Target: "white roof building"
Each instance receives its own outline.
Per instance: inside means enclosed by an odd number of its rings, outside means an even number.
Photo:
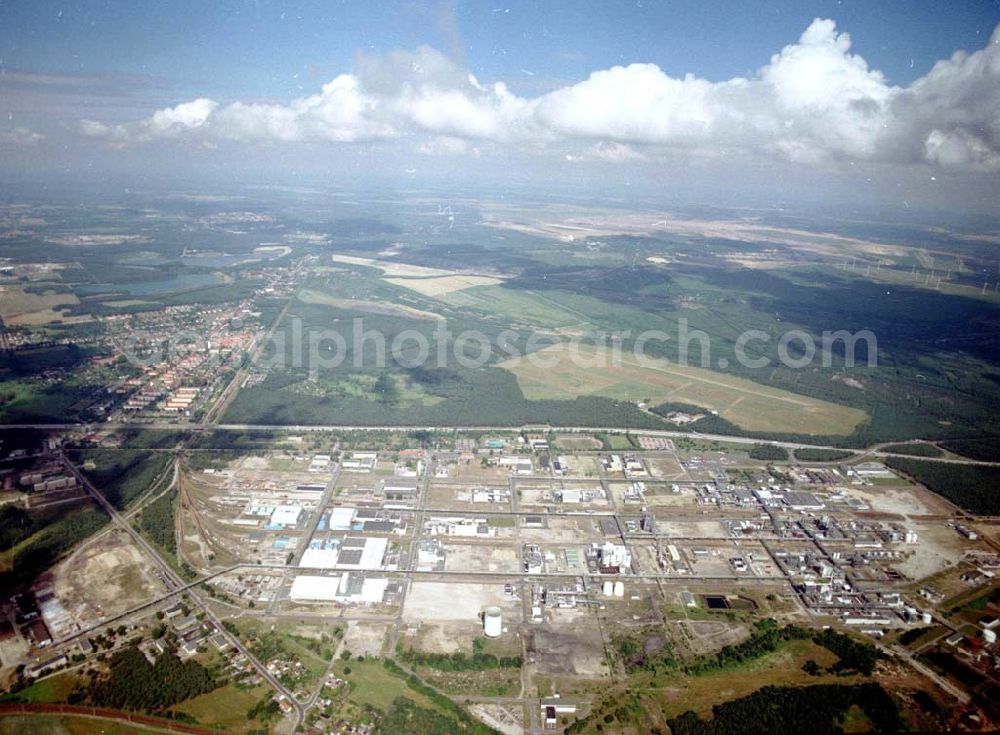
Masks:
[[[336,548],[323,549],[319,548],[309,548],[304,553],[299,563],[299,567],[322,569],[331,569],[336,567],[339,550]]]
[[[290,600],[298,602],[329,602],[375,604],[382,602],[390,581],[385,578],[362,578],[356,574],[344,574],[327,576],[313,575],[298,575],[293,581],[290,593]]]
[[[289,596],[292,601],[314,601],[318,602],[335,600],[341,580],[341,575],[326,576],[312,575],[299,575],[294,578]]]
[[[338,560],[338,565],[345,568],[351,568],[372,570],[381,569],[382,561],[389,542],[389,538],[379,537],[365,537],[359,561],[352,563],[353,559],[345,559],[343,552]]]
[[[302,512],[302,507],[297,505],[280,505],[275,508],[270,517],[270,524],[287,527],[297,525]]]
[[[390,539],[383,537],[345,537],[335,548],[309,548],[305,552],[298,566],[305,568],[330,569],[336,568],[364,570],[376,570],[382,568],[382,561]]]
[[[383,578],[366,578],[362,584],[360,594],[352,595],[344,599],[351,601],[355,601],[367,604],[376,604],[382,602],[390,580]]]
[[[328,526],[329,530],[350,530],[351,526],[357,511],[353,508],[337,507],[332,510],[330,516]]]
[[[341,466],[345,471],[354,472],[361,472],[365,473],[372,472],[375,468],[377,464],[377,452],[353,452],[349,457],[345,457],[341,462]]]
[[[621,569],[627,568],[631,566],[631,554],[628,548],[621,544],[614,544],[608,542],[601,544],[592,544],[601,566],[608,567],[617,567]]]

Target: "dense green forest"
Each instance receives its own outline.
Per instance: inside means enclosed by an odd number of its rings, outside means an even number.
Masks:
[[[176,554],[175,515],[175,492],[171,491],[143,507],[139,520],[140,527],[153,542],[161,548],[171,554]]]
[[[901,472],[951,501],[960,507],[970,512],[983,515],[1000,515],[1000,468],[987,466],[967,465],[894,457],[886,458],[886,465]]]
[[[453,735],[461,730],[454,719],[431,709],[418,706],[410,699],[406,697],[397,697],[382,718],[377,724],[374,731],[374,735]]]
[[[941,446],[947,450],[972,459],[984,461],[1000,462],[1000,437],[991,437],[993,438],[956,440],[941,442]]]
[[[861,279],[837,277],[831,284],[825,274],[808,270],[789,274],[733,271],[719,260],[677,279],[661,270],[619,266],[618,250],[629,254],[675,248],[677,244],[623,236],[603,257],[608,263],[573,263],[569,252],[560,264],[546,260],[527,267],[536,254],[513,257],[519,274],[501,286],[516,298],[542,291],[551,310],[534,321],[574,314],[613,334],[654,329],[673,334],[681,317],[711,336],[713,353],[732,351],[732,335],[742,327],[775,332],[790,328],[786,317],[776,321],[769,297],[803,317],[799,324],[815,334],[826,312],[834,311],[841,324],[866,322],[881,306],[878,287]],[[293,388],[308,372],[283,369],[246,390],[246,401],[238,397],[226,420],[280,423],[293,414],[310,423],[420,423],[443,425],[540,423],[645,427],[664,426],[629,404],[579,405],[584,400],[555,402],[525,400],[509,373],[501,378],[490,365],[480,370],[450,370],[457,379],[434,383],[417,374],[409,375],[429,393],[447,399],[434,405],[397,399],[396,390],[383,380],[383,396],[367,399],[327,393],[310,402]],[[980,402],[964,400],[958,408],[950,374],[965,364],[966,356],[956,355],[934,372],[918,364],[920,341],[929,328],[923,322],[911,324],[904,340],[898,330],[886,336],[896,350],[892,367],[856,367],[855,380],[879,389],[860,391],[834,378],[842,355],[834,351],[830,370],[795,370],[776,364],[773,343],[763,353],[775,366],[759,372],[730,363],[729,373],[777,387],[864,409],[871,417],[852,436],[823,436],[822,426],[809,435],[751,433],[709,413],[691,427],[701,432],[754,436],[764,439],[816,441],[853,446],[930,434],[960,436],[974,434],[995,418]],[[335,298],[400,303],[446,315],[451,334],[473,327],[493,341],[502,327],[524,327],[519,312],[506,312],[503,295],[492,312],[489,298],[464,310],[384,283],[373,268],[352,267],[350,277],[310,280],[310,286]],[[307,328],[315,324],[343,332],[351,318],[363,316],[365,327],[384,335],[387,343],[406,327],[429,333],[431,326],[322,305],[295,303],[293,313]],[[939,300],[945,307],[934,318],[964,318],[980,307],[978,302],[907,288],[901,298],[917,308]],[[398,259],[420,265],[441,265],[431,250],[417,249]],[[677,360],[676,343],[650,343],[649,356]],[[829,288],[857,296],[851,308],[827,303],[825,293]],[[691,291],[708,304],[697,310],[678,308],[678,297]],[[980,395],[1000,392],[988,381],[969,378]],[[479,248],[464,247],[462,256],[473,258]],[[947,414],[949,430],[933,419]],[[652,412],[662,415],[668,406],[656,406]],[[434,346],[428,362],[438,364]],[[367,366],[370,355],[367,347],[362,359]],[[283,365],[295,364],[287,353]],[[739,298],[727,297],[736,288]]]
[[[883,447],[883,451],[891,453],[902,454],[919,457],[939,457],[944,453],[933,444],[919,443],[911,443],[891,444]]]
[[[29,583],[48,568],[65,552],[84,539],[96,532],[109,522],[108,516],[96,508],[86,508],[82,510],[77,507],[70,508],[64,506],[60,515],[47,520],[44,526],[22,541],[13,550],[10,569],[0,573],[0,589],[14,589]]]
[[[852,456],[852,452],[829,449],[820,449],[800,448],[793,451],[795,459],[805,462],[835,462]]]
[[[784,643],[793,640],[810,640],[835,654],[839,660],[829,668],[830,673],[854,673],[871,675],[882,655],[873,645],[831,629],[815,630],[794,625],[779,626],[773,619],[764,619],[756,622],[749,638],[737,644],[725,646],[717,652],[694,660],[686,661],[674,656],[668,645],[651,645],[655,637],[641,641],[629,636],[615,637],[615,647],[629,673],[644,671],[654,673],[676,671],[698,676],[732,668],[774,652]]]
[[[441,671],[483,671],[501,668],[520,668],[523,663],[521,656],[498,656],[476,649],[471,656],[463,652],[456,652],[451,654],[429,653],[408,648],[399,651],[398,656],[399,660],[411,666],[424,666]]]
[[[88,699],[95,705],[127,710],[160,711],[180,702],[213,690],[217,685],[208,669],[194,661],[181,662],[174,652],[167,652],[158,657],[152,665],[136,646],[130,646],[112,655],[107,676],[93,683],[87,690]]]
[[[30,536],[42,527],[24,508],[11,504],[0,507],[0,552],[9,549]]]
[[[759,443],[753,446],[749,451],[749,458],[764,461],[788,461],[788,451],[782,447],[771,444]]]
[[[302,424],[455,426],[487,424],[509,426],[546,423],[558,426],[594,426],[613,425],[634,428],[664,428],[664,423],[631,404],[602,397],[584,397],[573,400],[527,401],[512,374],[496,368],[465,371],[447,387],[426,386],[430,394],[444,399],[436,402],[405,404],[347,396],[332,395],[317,397],[281,389],[307,378],[306,374],[270,374],[262,384],[241,390],[223,417],[226,423]]]
[[[742,735],[746,733],[773,735],[807,733],[841,733],[846,714],[853,707],[859,707],[876,732],[897,732],[904,729],[897,706],[890,696],[878,684],[866,683],[858,685],[820,685],[804,687],[766,687],[744,698],[714,706],[711,719],[702,720],[691,710],[667,722],[673,735]]]
[[[77,453],[75,460],[81,464],[88,461],[94,462],[92,468],[83,470],[94,486],[104,494],[108,501],[120,509],[124,509],[152,486],[153,482],[164,472],[170,461],[170,454],[144,450],[123,450],[87,450]]]
[[[0,426],[0,458],[8,458],[11,453],[19,451],[26,454],[32,454],[42,449],[48,432],[35,429],[11,429]]]

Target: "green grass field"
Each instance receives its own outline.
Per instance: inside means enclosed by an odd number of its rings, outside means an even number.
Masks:
[[[247,720],[247,711],[263,697],[271,692],[268,686],[260,686],[249,689],[230,684],[177,705],[172,709],[193,716],[198,723],[234,732],[240,732],[260,726]]]
[[[67,672],[58,674],[37,681],[25,689],[10,695],[5,695],[0,701],[18,701],[30,703],[52,703],[65,702],[67,697],[76,687],[79,680],[75,673]]]
[[[334,667],[335,674],[340,678],[345,679],[352,685],[348,699],[360,705],[368,705],[385,711],[398,696],[408,696],[422,706],[433,706],[428,700],[410,689],[404,680],[394,675],[385,669],[380,661],[370,659],[363,661],[338,662]],[[351,670],[349,674],[344,673],[347,669]]]

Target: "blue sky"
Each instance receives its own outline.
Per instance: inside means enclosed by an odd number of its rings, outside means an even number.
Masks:
[[[175,84],[180,91],[228,95],[298,95],[336,71],[349,68],[357,51],[380,53],[427,44],[450,54],[462,54],[468,67],[484,79],[502,79],[525,88],[578,81],[595,69],[635,62],[653,62],[675,77],[691,72],[713,81],[751,73],[817,17],[831,18],[852,35],[855,50],[896,83],[908,83],[957,49],[979,49],[1000,18],[1000,1],[947,3],[882,0],[878,2],[785,0],[781,2],[655,2],[651,0],[624,2],[511,2],[502,0],[468,3],[369,2],[176,1],[63,2],[36,0],[0,3],[0,57],[3,68],[68,73],[149,75]]]
[[[56,172],[161,170],[181,176],[254,166],[265,175],[293,172],[449,176],[472,172],[479,178],[564,179],[568,176],[654,185],[697,182],[701,191],[772,188],[776,199],[801,193],[806,180],[814,197],[827,190],[890,201],[986,207],[1000,195],[1000,0],[959,3],[889,1],[632,2],[290,2],[250,1],[0,2],[0,114],[0,176],[19,170]]]

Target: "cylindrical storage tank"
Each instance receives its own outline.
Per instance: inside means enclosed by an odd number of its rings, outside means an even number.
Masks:
[[[620,581],[616,581],[614,587],[614,596],[619,597],[624,597],[624,583]]]
[[[930,612],[924,612],[922,615],[922,620],[923,624],[928,625],[932,623],[932,616]]]
[[[492,606],[485,609],[483,620],[483,628],[485,636],[491,638],[497,638],[501,636],[502,632],[502,613],[499,607]]]
[[[604,595],[609,597],[613,595],[613,591],[614,583],[609,580],[603,582],[603,587],[602,587]]]
[[[997,633],[993,630],[986,629],[988,630],[983,630],[982,636],[984,643],[989,644],[996,643],[997,639]]]

